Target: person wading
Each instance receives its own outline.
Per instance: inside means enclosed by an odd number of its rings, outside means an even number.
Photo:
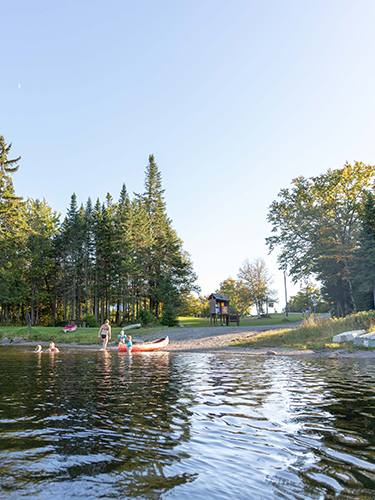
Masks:
[[[98,338],[102,338],[103,344],[103,350],[106,350],[106,347],[109,339],[110,341],[111,337],[111,328],[109,324],[109,320],[107,319],[103,325],[101,326],[98,334]]]

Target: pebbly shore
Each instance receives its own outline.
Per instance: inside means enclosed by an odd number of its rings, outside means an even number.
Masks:
[[[171,343],[163,350],[168,352],[215,353],[227,354],[236,353],[255,356],[280,356],[325,357],[333,359],[344,358],[375,358],[375,351],[365,350],[358,350],[351,352],[344,349],[321,351],[305,350],[282,348],[265,348],[259,349],[239,347],[230,345],[233,341],[241,339],[248,339],[262,331],[285,328],[285,324],[280,325],[243,327],[208,327],[196,328],[188,327],[158,330],[151,330],[137,339],[137,332],[133,330],[133,341],[138,342],[154,340],[168,335]],[[59,348],[99,349],[103,346],[99,339],[93,337],[93,344],[82,345],[75,343],[58,344]],[[2,345],[35,347],[36,343],[17,341],[19,342]],[[107,350],[112,351],[117,351],[117,342],[113,341],[108,344]],[[49,342],[38,342],[43,347],[47,347]]]

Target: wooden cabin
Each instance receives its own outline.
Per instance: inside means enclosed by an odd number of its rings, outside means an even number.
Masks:
[[[234,314],[230,314],[230,300],[228,296],[220,294],[213,293],[208,297],[210,308],[210,313],[211,327],[213,323],[216,327],[218,319],[220,320],[220,325],[225,325],[229,326],[231,322],[236,322],[238,327],[240,323],[240,316],[238,312]]]
[[[229,325],[230,318],[229,308],[230,300],[228,296],[214,293],[209,296],[210,314],[211,326],[212,324],[216,325],[219,318],[221,325]]]

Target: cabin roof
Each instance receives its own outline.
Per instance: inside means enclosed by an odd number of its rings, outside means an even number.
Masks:
[[[228,296],[214,293],[212,293],[209,297],[208,299],[210,300],[213,299],[220,301],[227,301],[229,302],[230,300]]]

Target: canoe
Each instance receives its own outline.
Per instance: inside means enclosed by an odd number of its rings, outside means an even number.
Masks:
[[[63,327],[63,331],[64,333],[69,332],[75,331],[77,329],[77,325],[68,325],[70,326]]]
[[[169,338],[167,335],[166,337],[158,339],[152,342],[138,343],[133,343],[131,352],[148,352],[157,350],[161,349],[165,347],[169,344]],[[127,349],[126,344],[119,343],[118,348],[119,346],[119,352],[127,352]]]

